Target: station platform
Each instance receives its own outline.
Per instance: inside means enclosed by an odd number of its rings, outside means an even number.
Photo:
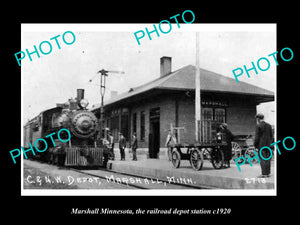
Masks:
[[[127,157],[124,161],[120,161],[117,153],[115,160],[109,160],[107,167],[109,169],[116,172],[134,176],[143,176],[168,182],[182,183],[182,184],[186,183],[191,186],[194,186],[198,188],[221,189],[275,189],[274,180],[274,160],[271,161],[271,176],[262,180],[260,177],[258,180],[257,176],[261,174],[260,164],[255,164],[251,167],[248,163],[241,166],[241,173],[238,169],[234,161],[231,160],[230,168],[214,169],[210,161],[204,160],[202,169],[198,171],[193,170],[188,160],[181,160],[181,164],[179,168],[174,168],[171,162],[165,157],[158,159],[150,159],[142,155],[138,155],[138,161],[132,161],[131,155],[126,155]]]

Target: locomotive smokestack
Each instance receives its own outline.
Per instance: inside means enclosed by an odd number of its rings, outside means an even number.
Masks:
[[[77,102],[79,103],[84,97],[84,89],[77,89]]]

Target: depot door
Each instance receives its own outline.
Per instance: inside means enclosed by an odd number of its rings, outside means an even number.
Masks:
[[[160,145],[160,113],[159,108],[155,108],[150,110],[150,116],[149,123],[150,121],[149,128],[149,158],[158,158],[159,151]]]

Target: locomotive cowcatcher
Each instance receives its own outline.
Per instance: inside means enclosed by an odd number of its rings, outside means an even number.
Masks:
[[[84,89],[77,89],[77,96],[75,99],[71,98],[65,103],[56,105],[56,107],[44,111],[26,123],[24,127],[24,147],[25,149],[30,147],[28,143],[31,143],[34,147],[34,143],[37,139],[42,138],[46,140],[48,145],[47,151],[40,153],[36,151],[36,155],[31,154],[30,158],[37,158],[43,161],[62,166],[106,166],[108,158],[109,151],[106,146],[103,146],[101,140],[97,141],[97,134],[99,130],[99,127],[97,119],[94,114],[86,109],[88,102],[84,97]],[[69,141],[65,143],[58,140],[57,133],[62,127],[67,129],[71,132],[71,137]],[[37,142],[37,149],[45,149],[44,142]],[[55,148],[50,137],[46,137],[47,135],[55,133],[52,137],[55,144]],[[60,138],[68,139],[68,137],[64,137],[61,131]]]

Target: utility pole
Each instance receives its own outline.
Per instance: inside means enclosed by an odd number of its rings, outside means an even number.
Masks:
[[[107,75],[108,77],[108,73],[113,73],[124,74],[124,72],[122,71],[110,71],[102,69],[103,70],[100,70],[96,73],[100,73],[100,91],[101,99],[100,114],[99,125],[100,123],[100,128],[99,132],[100,138],[101,140],[103,133],[102,135],[102,131],[104,127],[104,98],[106,86],[105,87],[106,79]],[[90,82],[92,81],[91,79]]]
[[[200,56],[199,47],[199,32],[196,32],[196,63],[195,82],[195,132],[196,142],[200,142],[202,140],[198,138],[202,136],[201,135],[197,135],[201,133],[201,99],[200,80],[200,73],[199,60]]]

